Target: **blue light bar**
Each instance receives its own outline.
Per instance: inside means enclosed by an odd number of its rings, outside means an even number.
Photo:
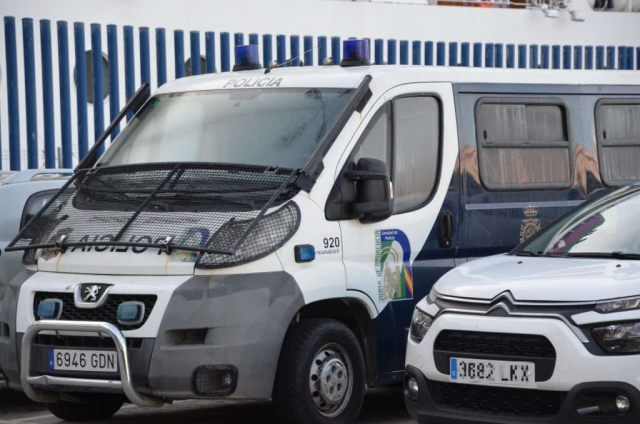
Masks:
[[[343,58],[340,64],[341,67],[360,66],[371,66],[369,44],[368,40],[349,39],[343,41]]]
[[[253,70],[263,68],[259,61],[259,50],[257,45],[241,45],[235,47],[235,58],[236,62],[234,66],[233,71]]]

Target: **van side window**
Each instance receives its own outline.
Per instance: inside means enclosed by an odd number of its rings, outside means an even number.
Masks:
[[[416,209],[430,198],[436,184],[439,169],[440,145],[440,109],[438,100],[434,97],[424,96],[417,97],[403,97],[393,101],[394,155],[393,177],[394,187],[394,213],[400,213]]]
[[[571,184],[572,177],[570,145],[566,111],[563,105],[554,102],[544,103],[537,101],[523,102],[487,99],[481,100],[476,109],[476,124],[479,158],[480,175],[483,183],[488,189],[500,190],[511,189],[537,189],[568,188]]]
[[[391,145],[390,105],[386,104],[375,115],[364,132],[353,155],[353,160],[356,165],[360,158],[371,158],[380,160],[385,162],[391,170],[391,156],[392,152]]]
[[[382,107],[376,114],[366,129],[352,155],[353,164],[363,157],[383,160],[389,167],[394,194],[394,215],[414,210],[428,201],[436,185],[440,160],[440,105],[436,98],[429,96],[407,96],[395,99]]]
[[[618,185],[640,179],[640,138],[640,100],[626,101],[612,100],[610,101],[603,101],[598,104],[596,111],[596,120],[598,147],[600,159],[600,169],[604,182],[609,185]]]

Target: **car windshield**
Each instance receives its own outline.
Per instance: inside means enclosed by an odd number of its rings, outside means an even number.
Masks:
[[[303,168],[350,98],[353,89],[332,89],[300,88],[293,89],[271,88],[257,89],[218,90],[166,94],[153,97],[129,124],[100,161],[101,166],[111,166],[146,163],[183,162],[199,162],[270,166],[294,169]]]
[[[640,187],[626,187],[597,198],[574,210],[559,220],[530,241],[520,246],[513,253],[521,255],[533,255],[587,257],[628,257],[636,259],[640,256],[640,228],[637,224],[640,207]]]

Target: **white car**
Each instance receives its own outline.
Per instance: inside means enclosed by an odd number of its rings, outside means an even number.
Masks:
[[[21,228],[43,207],[66,181],[73,171],[61,169],[39,169],[15,172],[11,171],[0,171],[0,206],[2,210],[0,217],[0,300],[3,299],[9,283],[24,267],[22,263],[23,252],[5,252],[4,249],[18,233]],[[4,380],[2,371],[0,368],[0,388],[4,388]],[[3,337],[5,329],[0,327],[0,337]]]
[[[64,184],[73,171],[69,169],[36,169],[16,172],[5,171],[0,173],[0,206],[2,210],[0,217],[0,300],[6,287],[10,280],[24,268],[22,261],[23,252],[5,252],[4,249],[16,235],[19,231]]]
[[[599,195],[561,218],[509,254],[478,260],[456,268],[441,278],[428,297],[419,303],[414,313],[407,351],[405,389],[406,403],[412,415],[421,422],[570,423],[595,422],[640,423],[640,227],[638,221],[640,206],[640,187],[626,187]]]
[[[0,216],[0,299],[2,298],[6,286],[24,267],[22,263],[23,252],[5,252],[4,249],[18,233],[23,226],[43,207],[74,172],[70,169],[32,169],[16,172],[5,171],[0,173],[0,205],[2,209]]]

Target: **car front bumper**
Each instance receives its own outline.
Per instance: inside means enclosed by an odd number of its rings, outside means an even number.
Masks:
[[[640,422],[640,363],[638,355],[594,355],[567,324],[561,320],[550,318],[522,318],[491,316],[481,316],[456,313],[445,313],[435,319],[425,338],[419,344],[409,339],[407,351],[407,375],[416,379],[419,385],[419,398],[415,400],[406,399],[407,406],[412,415],[421,422],[434,422],[553,423],[610,422],[623,423]],[[452,382],[447,374],[437,369],[434,352],[435,341],[439,334],[446,330],[492,333],[544,336],[550,341],[556,352],[555,362],[551,376],[538,379],[533,387],[526,389],[497,385],[464,384]],[[631,408],[626,414],[619,414],[615,411],[585,413],[590,400],[595,405],[605,406],[614,403],[617,395],[625,396],[630,400]],[[485,404],[470,401],[484,398]],[[465,353],[456,353],[455,357],[465,358]],[[510,357],[504,360],[517,361],[518,357]]]
[[[444,405],[437,400],[442,396],[433,392],[434,385],[416,368],[409,366],[407,370],[407,379],[412,377],[416,379],[420,388],[418,400],[411,400],[405,396],[405,403],[411,416],[420,423],[436,424],[470,423],[529,424],[566,424],[601,423],[630,424],[640,422],[640,391],[626,383],[612,382],[591,382],[579,384],[568,392],[556,392],[563,400],[557,414],[549,415],[506,414],[495,412],[481,411]],[[577,411],[582,395],[596,393],[617,393],[624,394],[631,402],[632,407],[626,415],[616,416],[602,416],[580,415]],[[503,397],[503,402],[509,402],[509,397]],[[474,386],[482,390],[482,386]],[[515,391],[521,389],[509,389]]]

